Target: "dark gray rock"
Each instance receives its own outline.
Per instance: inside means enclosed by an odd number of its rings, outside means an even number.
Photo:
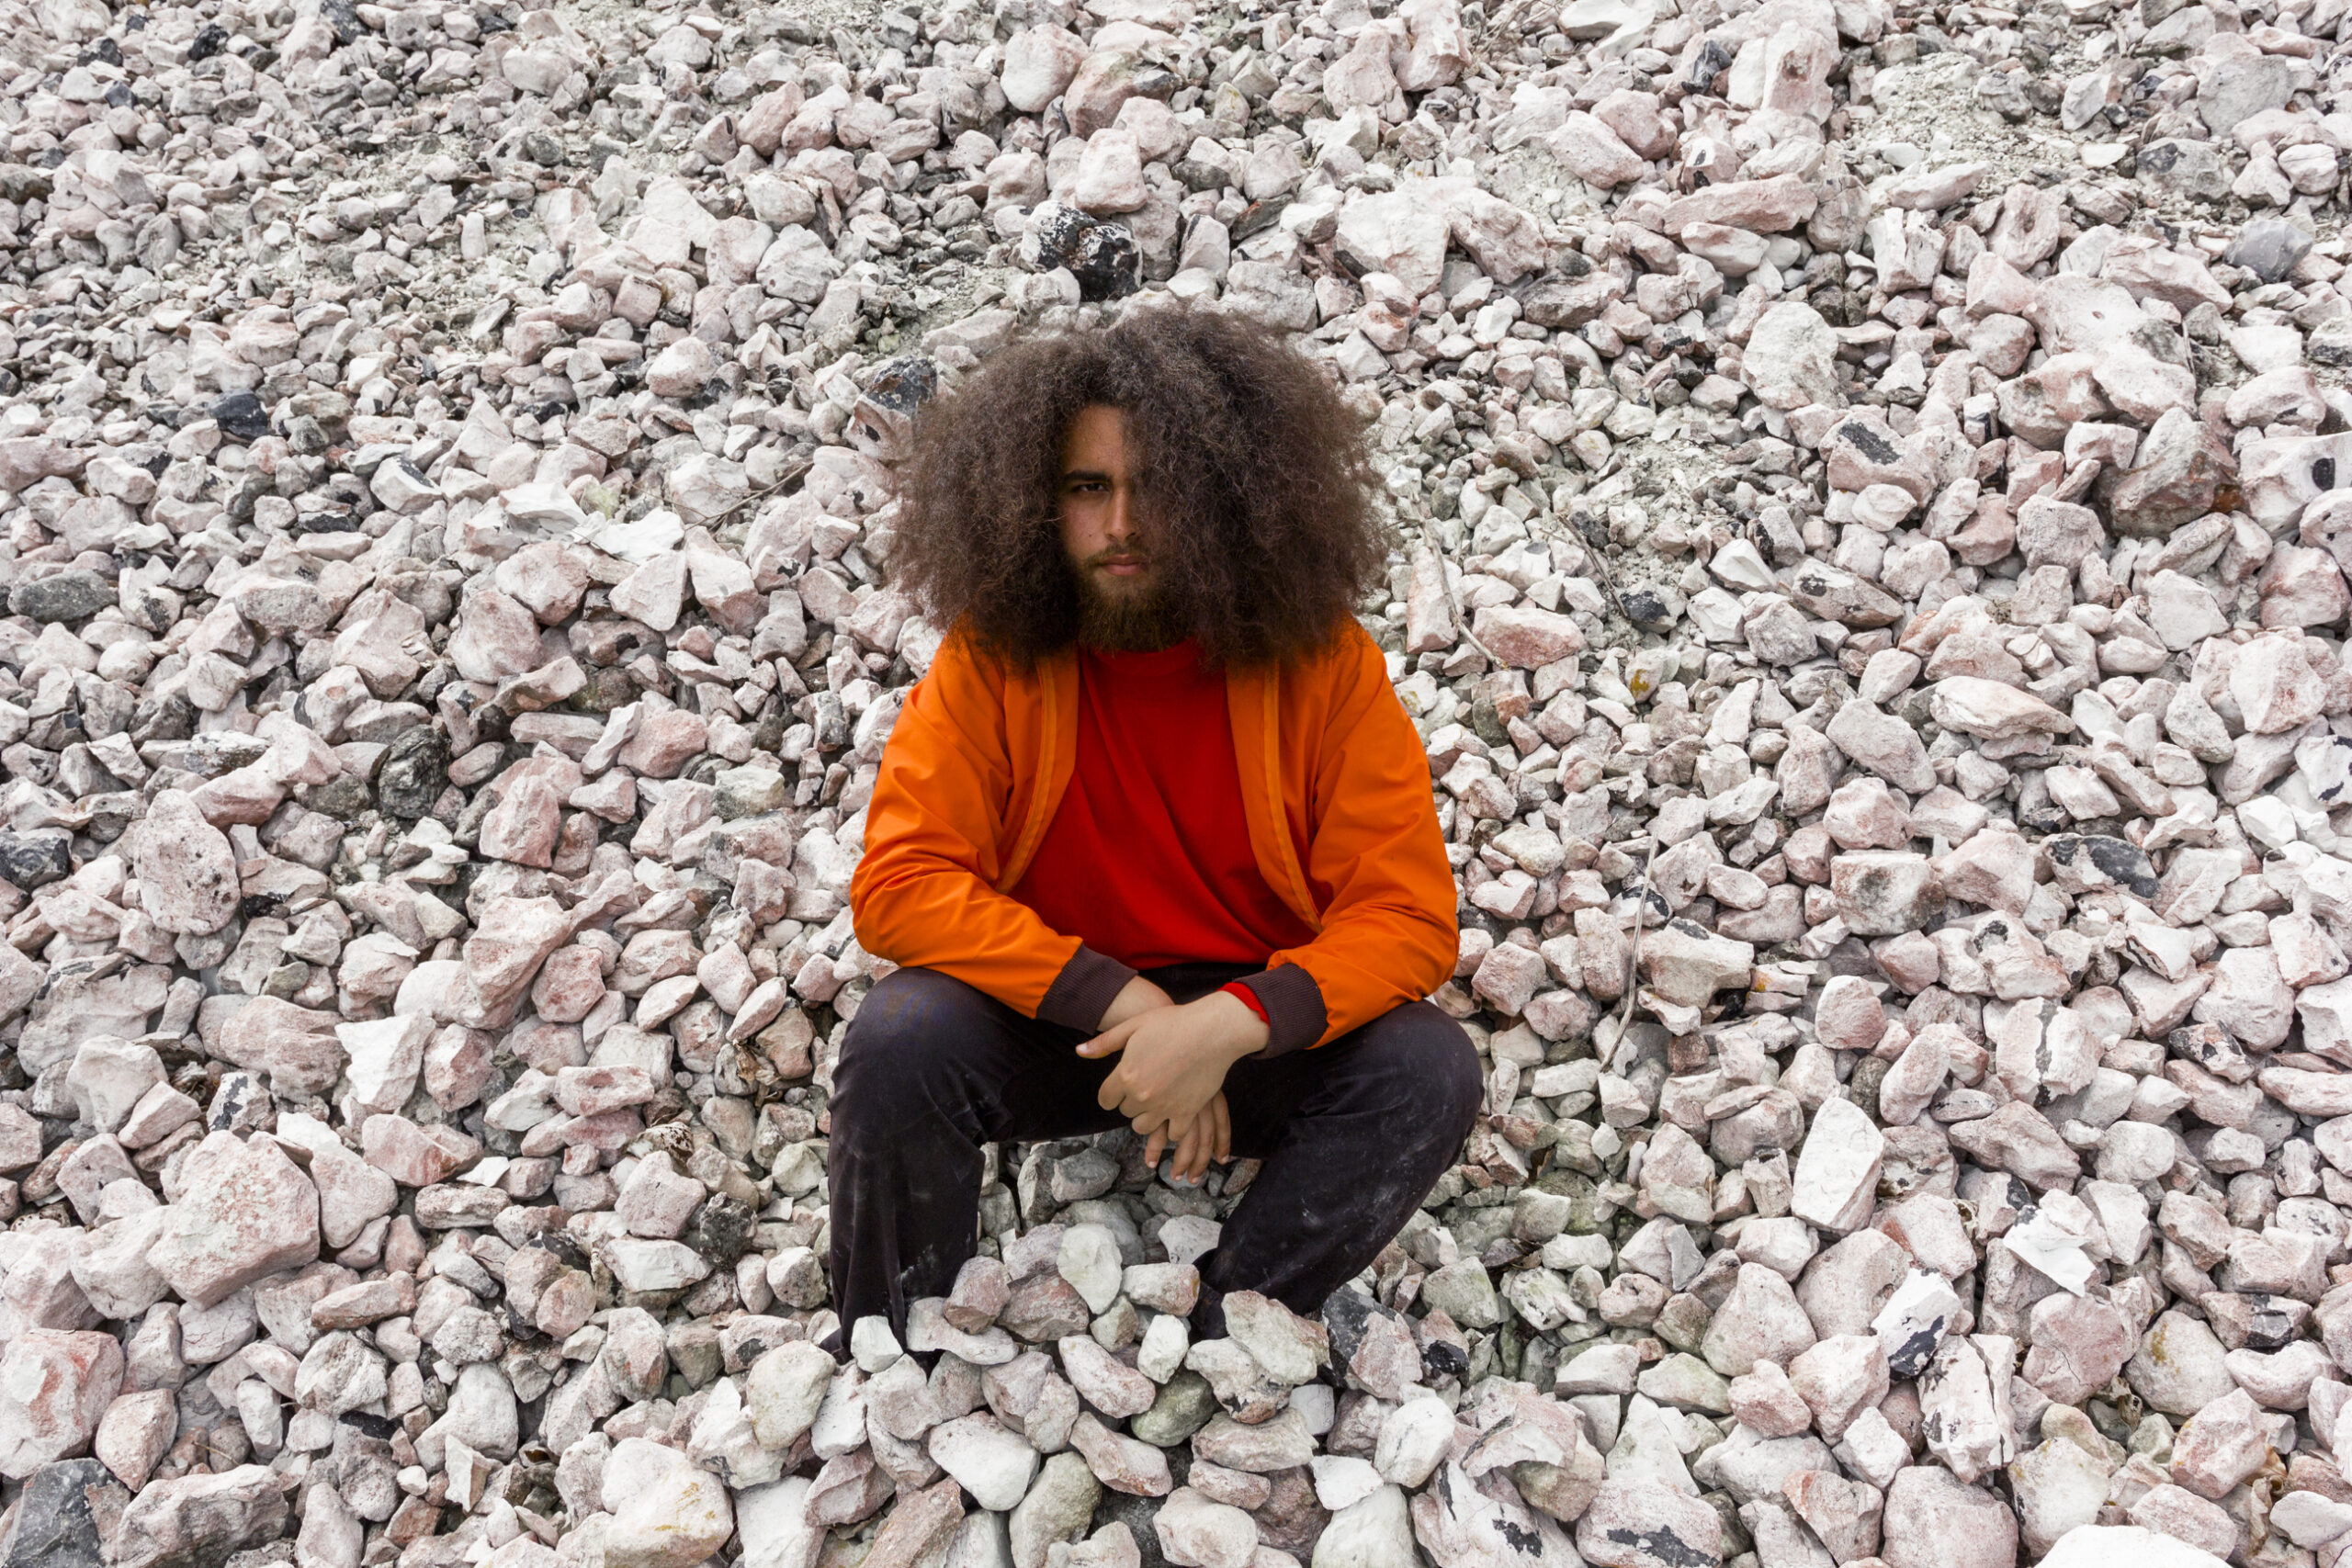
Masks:
[[[118,600],[114,587],[94,571],[68,570],[14,585],[8,592],[8,611],[43,624],[70,623],[83,621]]]
[[[28,891],[70,875],[73,870],[69,835],[62,829],[47,829],[22,831],[0,829],[0,876]]]
[[[2280,282],[2312,247],[2312,236],[2296,224],[2283,219],[2266,218],[2250,220],[2223,254],[2226,264],[2251,271],[2266,283]]]
[[[0,1568],[102,1568],[104,1534],[99,1515],[110,1524],[129,1496],[104,1464],[92,1458],[54,1462],[41,1467],[28,1479],[16,1511],[13,1530],[0,1545]]]
[[[242,442],[254,441],[269,434],[269,412],[253,391],[243,390],[229,393],[215,400],[208,411],[225,436]]]
[[[380,808],[390,816],[413,820],[424,817],[448,784],[449,750],[446,737],[436,728],[420,726],[393,739],[378,773],[377,796]]]

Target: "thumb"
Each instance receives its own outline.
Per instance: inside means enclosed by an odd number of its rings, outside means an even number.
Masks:
[[[1098,1059],[1121,1051],[1130,1029],[1123,1023],[1079,1045],[1076,1049],[1079,1055],[1091,1059]]]

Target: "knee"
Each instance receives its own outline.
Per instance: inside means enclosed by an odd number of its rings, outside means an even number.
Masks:
[[[1485,1100],[1483,1068],[1475,1045],[1461,1025],[1432,1003],[1423,1000],[1402,1005],[1367,1027],[1365,1044],[1374,1048],[1376,1073],[1390,1084],[1399,1107],[1409,1111],[1412,1124],[1425,1129],[1436,1140],[1455,1145],[1467,1136]]]
[[[974,987],[938,971],[903,966],[877,982],[867,995],[844,1036],[835,1070],[834,1115],[870,1115],[928,1095],[954,1059],[958,1041],[967,1035],[988,998]]]

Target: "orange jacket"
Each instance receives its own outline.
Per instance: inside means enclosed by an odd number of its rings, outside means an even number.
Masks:
[[[1228,670],[1228,705],[1252,849],[1266,883],[1317,933],[1306,945],[1274,953],[1250,983],[1270,1015],[1269,1055],[1325,1043],[1442,985],[1457,962],[1456,890],[1435,812],[1425,750],[1392,688],[1379,648],[1352,620],[1324,651],[1279,669]],[[1011,896],[1045,837],[1075,767],[1078,668],[1068,650],[1024,675],[974,651],[964,637],[952,635],[905,702],[881,761],[850,897],[855,934],[866,951],[900,964],[928,967],[958,977],[1024,1014],[1091,1032],[1134,970],[1053,929]]]

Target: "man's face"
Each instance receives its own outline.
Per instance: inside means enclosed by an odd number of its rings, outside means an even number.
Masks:
[[[1130,473],[1125,414],[1116,408],[1095,404],[1075,416],[1064,438],[1057,494],[1062,540],[1076,577],[1080,604],[1080,639],[1091,646],[1115,651],[1158,649],[1171,640],[1164,634],[1160,585],[1145,544],[1139,500]]]

